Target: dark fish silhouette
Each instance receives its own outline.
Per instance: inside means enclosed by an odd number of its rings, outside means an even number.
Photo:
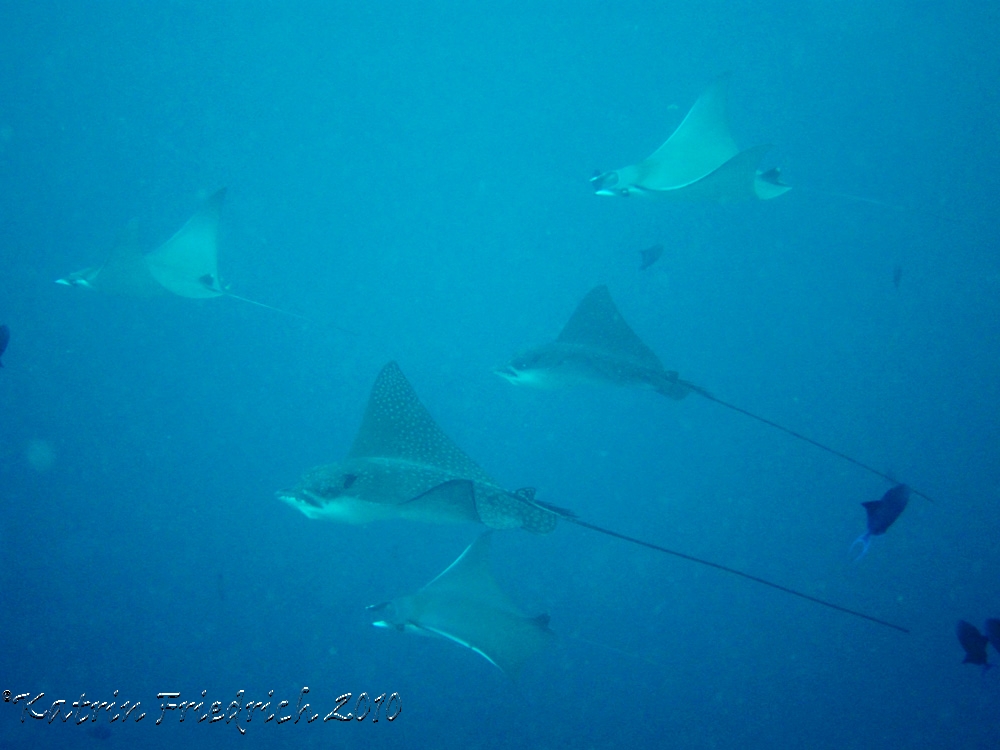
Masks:
[[[636,545],[723,571],[786,593],[906,633],[906,628],[792,589],[739,570],[651,543],[587,522],[567,510],[536,500],[534,488],[526,487],[512,491],[503,488],[441,430],[395,362],[390,362],[381,370],[372,389],[360,429],[346,458],[338,463],[320,466],[306,472],[297,488],[279,492],[277,496],[310,518],[362,524],[384,519],[403,519],[435,523],[468,522],[481,524],[494,529],[521,529],[542,534],[554,531],[559,519]]]
[[[987,661],[986,646],[989,640],[974,625],[963,620],[959,620],[956,627],[956,634],[961,645],[967,654],[962,663],[981,665],[987,670],[990,666]]]
[[[640,270],[645,270],[657,262],[662,255],[664,248],[662,244],[656,244],[641,251],[640,250],[641,260]]]
[[[987,619],[985,623],[985,635],[988,640],[999,653],[1000,651],[1000,619]]]
[[[6,349],[10,338],[10,328],[6,325],[0,325],[0,356],[1,358]],[[2,362],[0,362],[0,367],[2,367]]]
[[[859,559],[865,555],[870,545],[871,537],[884,534],[904,510],[908,502],[911,490],[904,484],[899,484],[886,492],[880,500],[861,503],[867,514],[867,531],[852,543],[851,549],[860,543],[863,547],[861,552],[855,559]]]
[[[901,266],[897,265],[894,269],[893,274],[893,283],[895,288],[899,289],[903,275],[903,270]]]

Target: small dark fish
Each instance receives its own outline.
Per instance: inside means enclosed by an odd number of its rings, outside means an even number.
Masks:
[[[654,264],[661,256],[664,250],[663,244],[657,244],[640,251],[641,261],[640,270],[645,270]]]
[[[10,338],[10,328],[6,325],[0,325],[0,356],[2,356],[6,349]],[[2,367],[2,362],[0,362],[0,367]]]
[[[987,661],[986,646],[989,640],[975,626],[963,620],[959,620],[956,627],[956,634],[961,645],[967,654],[962,663],[981,665],[987,670],[990,666]]]
[[[98,740],[108,740],[112,735],[112,731],[107,725],[99,724],[92,727],[88,727],[86,730],[86,734],[91,737]]]
[[[852,543],[851,550],[856,545],[861,544],[863,549],[856,559],[863,557],[868,550],[872,537],[884,534],[904,510],[908,502],[910,494],[910,488],[904,484],[899,484],[886,492],[880,500],[861,503],[867,514],[867,531]]]
[[[895,265],[893,273],[893,283],[895,288],[899,289],[902,277],[903,277],[903,270],[901,266]]]
[[[1000,651],[1000,619],[987,619],[985,623],[985,635],[988,640],[999,653]]]

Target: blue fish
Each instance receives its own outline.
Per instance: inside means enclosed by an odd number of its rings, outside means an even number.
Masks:
[[[6,349],[10,338],[10,330],[8,326],[4,325],[0,325],[0,356],[2,356]],[[0,362],[0,367],[2,367],[2,362]]]
[[[861,503],[867,514],[867,531],[855,540],[851,547],[852,551],[856,545],[862,545],[862,550],[855,560],[859,560],[867,553],[872,537],[884,534],[901,514],[907,505],[911,490],[906,484],[898,484],[886,492],[880,500]]]
[[[985,623],[985,636],[997,651],[1000,652],[1000,619],[987,619]]]
[[[987,659],[986,645],[989,639],[984,635],[973,625],[963,620],[959,620],[956,627],[956,634],[961,645],[965,651],[966,655],[962,663],[982,665],[985,670],[990,668]]]

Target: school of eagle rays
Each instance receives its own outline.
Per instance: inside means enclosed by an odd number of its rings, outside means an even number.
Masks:
[[[309,518],[361,524],[396,518],[410,522],[479,524],[486,529],[444,570],[416,592],[368,606],[372,625],[443,638],[473,650],[512,678],[556,636],[545,614],[524,613],[494,579],[490,562],[491,536],[497,530],[519,530],[546,535],[563,522],[716,570],[897,631],[910,632],[901,625],[724,565],[587,522],[570,510],[537,497],[533,487],[504,488],[442,431],[395,361],[387,363],[377,375],[352,446],[342,460],[307,470],[295,486],[278,492],[278,498]],[[494,372],[512,384],[552,389],[580,383],[643,388],[674,401],[692,395],[704,398],[811,445],[892,483],[883,498],[864,503],[868,529],[856,542],[864,556],[873,537],[885,533],[903,511],[911,494],[930,500],[927,495],[838,450],[716,396],[706,385],[690,382],[665,366],[622,317],[606,285],[587,292],[555,338],[515,355]],[[594,175],[591,182],[597,196],[724,202],[775,199],[790,190],[777,168],[759,169],[770,144],[739,149],[730,134],[726,114],[727,74],[708,86],[670,137],[648,157],[628,166]],[[195,299],[227,297],[277,310],[269,305],[237,295],[219,281],[217,253],[218,233],[225,188],[216,191],[175,235],[151,251],[142,250],[136,221],[127,225],[103,263],[68,274],[57,283],[103,293],[144,297],[172,294]],[[656,262],[664,249],[659,244],[642,252],[642,270]]]

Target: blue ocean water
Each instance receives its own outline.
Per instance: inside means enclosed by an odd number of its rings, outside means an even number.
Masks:
[[[0,318],[13,332],[0,380],[0,690],[67,700],[141,701],[144,721],[110,724],[110,737],[70,722],[21,721],[22,704],[0,703],[0,747],[381,747],[988,748],[1000,746],[1000,674],[962,665],[954,622],[1000,616],[1000,428],[1000,268],[995,227],[1000,186],[997,10],[985,3],[709,3],[251,3],[5,3],[0,13]],[[559,639],[513,682],[475,653],[446,642],[371,628],[363,606],[415,590],[447,566],[479,530],[388,522],[355,528],[309,520],[274,497],[310,467],[343,456],[353,440],[374,375],[395,358],[443,429],[506,487],[524,486],[598,524],[717,561],[909,627],[907,636],[718,573],[565,525],[547,537],[508,533],[493,539],[496,578],[528,612],[548,612]],[[826,454],[694,396],[678,403],[631,389],[518,390],[490,372],[518,349],[553,338],[585,292],[606,283],[627,321],[671,369],[726,399],[827,443],[926,491],[856,565],[847,548],[865,526],[861,502],[879,498],[890,485]],[[591,172],[635,162],[660,145],[704,87],[731,70],[730,117],[738,144],[775,143],[770,159],[797,189],[773,201],[720,206],[594,197]],[[220,244],[221,275],[236,293],[304,315],[308,322],[228,299],[124,299],[53,285],[53,279],[102,260],[122,226],[137,216],[149,249],[168,238],[213,190],[228,186]],[[156,721],[163,691],[193,699],[298,701],[303,686],[322,715],[345,693],[399,693],[404,709],[395,721],[246,724]],[[658,241],[666,247],[660,263],[640,274],[638,251]]]

